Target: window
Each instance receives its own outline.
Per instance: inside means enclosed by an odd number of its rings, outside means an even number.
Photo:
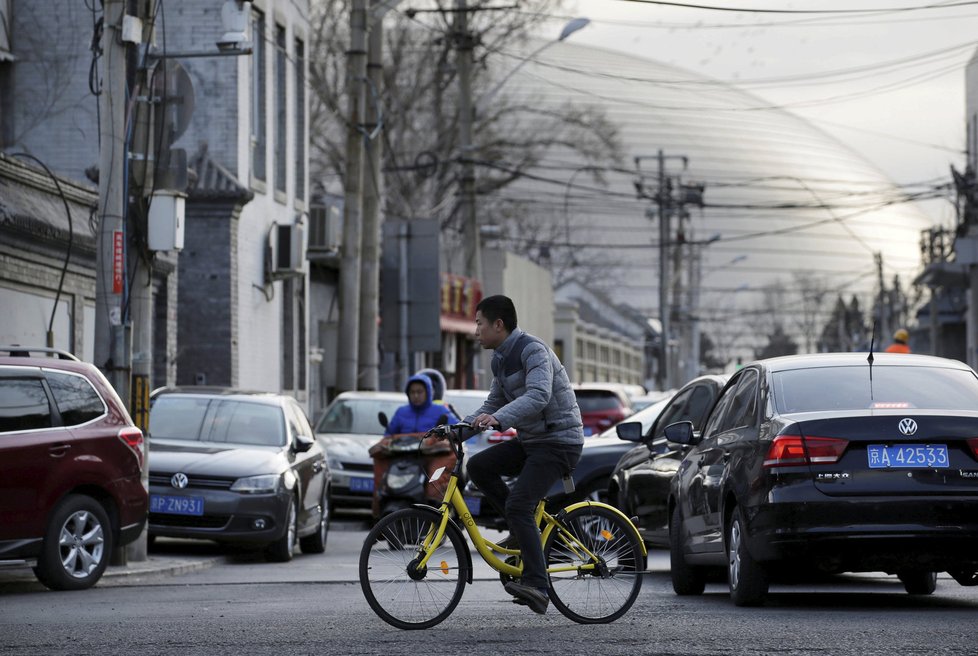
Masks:
[[[305,86],[306,82],[305,73],[305,61],[304,42],[300,39],[295,39],[295,47],[295,101],[296,105],[295,114],[295,198],[301,202],[305,197],[305,159],[306,153],[305,149],[306,111],[305,107],[306,101]]]
[[[286,30],[284,26],[276,25],[275,32],[275,77],[276,129],[274,149],[275,169],[275,190],[283,193],[286,192],[287,156],[287,69]]]
[[[67,426],[74,426],[86,423],[103,415],[107,411],[104,402],[88,380],[82,376],[48,371],[46,375],[53,396],[62,418],[63,424]]]
[[[9,432],[48,428],[52,427],[52,418],[47,395],[40,379],[14,378],[0,379],[0,431]]]
[[[282,411],[278,406],[242,401],[219,400],[205,441],[262,446],[285,446],[285,425]]]
[[[262,11],[253,10],[252,17],[252,40],[253,46],[252,57],[251,124],[252,174],[255,179],[264,181],[266,177],[266,124],[267,120],[265,54],[266,50],[265,39],[265,17]]]
[[[750,370],[743,375],[732,398],[729,409],[722,423],[720,430],[725,431],[743,427],[753,426],[756,421],[756,403],[757,381],[758,377],[756,371]]]

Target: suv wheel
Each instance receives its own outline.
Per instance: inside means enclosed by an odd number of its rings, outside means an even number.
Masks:
[[[680,596],[699,595],[705,591],[705,578],[701,569],[686,563],[682,547],[682,521],[678,505],[673,509],[670,521],[669,539],[670,543],[670,569],[673,588],[675,593]]]
[[[291,560],[295,550],[297,534],[297,514],[295,497],[291,497],[289,503],[286,515],[287,519],[286,529],[282,536],[277,540],[271,543],[266,547],[265,554],[267,559],[274,562],[287,562]]]
[[[319,554],[325,552],[331,516],[331,507],[330,496],[328,490],[324,490],[320,505],[321,511],[321,517],[315,533],[300,539],[300,547],[302,552],[306,554]]]
[[[69,495],[55,508],[47,528],[41,553],[34,571],[38,579],[47,587],[54,590],[77,590],[89,588],[100,579],[106,568],[111,553],[113,532],[105,509],[93,498],[81,495]]]
[[[728,528],[727,539],[728,572],[730,595],[736,606],[755,606],[762,604],[769,588],[769,576],[763,566],[752,558],[747,549],[744,522],[739,506],[734,511]]]

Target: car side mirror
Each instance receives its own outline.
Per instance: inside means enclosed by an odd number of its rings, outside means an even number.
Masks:
[[[293,448],[296,453],[308,452],[312,448],[315,443],[315,439],[309,436],[303,435],[296,435],[296,436]]]
[[[378,420],[381,425],[386,429],[389,423],[388,418],[384,412],[380,411],[378,414]]]
[[[635,421],[625,422],[617,424],[615,428],[619,439],[627,441],[636,442],[642,441],[643,435],[641,422]]]
[[[696,438],[692,422],[688,421],[684,421],[667,425],[664,430],[664,435],[668,442],[684,445],[691,445],[695,443]]]

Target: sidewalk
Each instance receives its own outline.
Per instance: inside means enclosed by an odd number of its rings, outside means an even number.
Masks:
[[[131,561],[126,565],[108,567],[97,585],[120,584],[151,575],[177,575],[207,569],[219,561],[220,557],[151,555],[144,561]],[[24,561],[0,561],[0,587],[7,589],[11,587],[44,588],[37,580],[30,565]]]

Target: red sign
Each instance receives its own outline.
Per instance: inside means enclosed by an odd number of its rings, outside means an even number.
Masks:
[[[124,233],[121,231],[113,231],[113,294],[123,294],[124,268]]]

